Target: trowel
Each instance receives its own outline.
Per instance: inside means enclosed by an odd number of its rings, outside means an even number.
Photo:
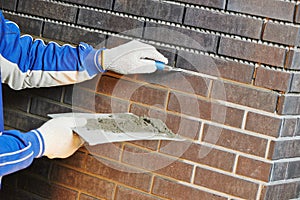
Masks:
[[[182,72],[183,70],[179,68],[175,68],[171,66],[167,65],[164,63],[159,61],[155,61],[156,66],[157,70],[161,71],[174,72]]]
[[[128,141],[145,140],[163,140],[184,141],[185,139],[175,134],[167,128],[167,126],[160,120],[155,119],[155,123],[167,130],[166,132],[162,131],[157,131],[154,129],[147,129],[143,128],[147,125],[149,118],[145,118],[145,121],[142,121],[143,123],[135,125],[140,127],[131,128],[126,125],[126,129],[123,128],[125,124],[123,123],[131,124],[139,117],[131,113],[117,113],[111,114],[89,113],[61,113],[57,114],[49,114],[48,116],[52,118],[64,117],[84,118],[88,122],[92,120],[95,121],[104,121],[109,119],[113,122],[114,120],[121,123],[116,123],[110,128],[98,126],[91,127],[87,122],[87,125],[83,127],[74,127],[73,130],[75,132],[84,140],[90,145],[94,145],[107,143]],[[120,129],[118,126],[120,125]]]

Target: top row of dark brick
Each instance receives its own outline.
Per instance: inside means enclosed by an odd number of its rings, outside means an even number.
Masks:
[[[286,21],[291,22],[295,19],[295,23],[300,23],[300,15],[296,8],[296,3],[294,2],[276,0],[227,0],[227,5],[225,0],[175,0],[175,2],[179,2],[194,5],[204,6],[214,8],[257,16]],[[95,0],[63,0],[60,2],[64,2],[104,9],[113,10],[133,14],[167,20],[175,22],[182,22],[184,7],[179,5],[168,3],[164,3],[157,0],[139,0],[138,5],[135,0],[101,0],[103,1]],[[22,4],[29,0],[2,0],[1,7],[5,9],[15,10],[17,3]]]

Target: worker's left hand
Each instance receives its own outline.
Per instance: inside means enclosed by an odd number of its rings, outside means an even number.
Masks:
[[[155,47],[135,40],[127,43],[116,47],[111,49],[107,49],[102,51],[102,59],[101,57],[102,68],[105,70],[111,70],[118,73],[123,74],[151,73],[156,71],[156,65],[155,60],[166,64],[168,63],[168,59],[158,52]]]
[[[72,128],[75,127],[79,127],[84,126],[87,122],[85,119],[81,118],[80,119],[71,117],[59,117],[50,120],[41,126],[38,130],[41,134],[44,140],[45,150],[43,155],[49,158],[65,158],[71,156],[77,149],[81,147],[84,142],[77,134],[73,133]]]

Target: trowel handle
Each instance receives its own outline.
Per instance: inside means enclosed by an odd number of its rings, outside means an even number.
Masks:
[[[155,61],[155,63],[157,70],[163,71],[165,68],[165,63],[159,61]]]

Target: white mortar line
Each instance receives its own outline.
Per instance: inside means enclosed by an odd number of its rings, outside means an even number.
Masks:
[[[233,170],[232,173],[235,174],[236,174],[237,167],[238,163],[238,158],[239,160],[240,155],[236,155],[233,166]]]
[[[246,123],[248,112],[246,109],[244,112],[241,128],[243,130],[245,130]]]

